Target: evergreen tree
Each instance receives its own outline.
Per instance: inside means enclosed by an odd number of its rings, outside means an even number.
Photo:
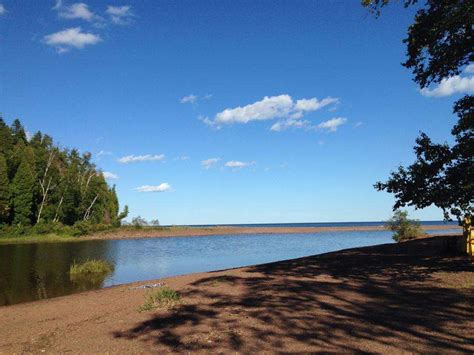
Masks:
[[[4,155],[5,159],[9,158],[12,152],[13,148],[13,140],[12,133],[9,127],[5,124],[4,120],[0,117],[0,153]]]
[[[6,160],[3,154],[0,152],[0,225],[8,223],[9,212],[10,208],[9,207],[9,181],[7,173],[7,167]]]
[[[33,217],[33,208],[35,184],[36,178],[34,170],[34,152],[30,147],[26,147],[23,152],[21,161],[11,185],[12,198],[13,202],[13,224],[30,225]]]
[[[73,225],[78,222],[85,221],[90,224],[120,225],[120,220],[128,214],[127,208],[119,215],[119,202],[116,194],[115,187],[110,188],[101,173],[92,162],[90,153],[81,154],[76,150],[61,149],[53,144],[53,138],[41,132],[36,132],[28,142],[25,130],[20,121],[16,119],[9,127],[0,116],[0,224],[15,224],[28,225],[41,223],[57,222],[68,225]]]

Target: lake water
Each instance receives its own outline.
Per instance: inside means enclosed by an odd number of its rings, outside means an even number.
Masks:
[[[72,243],[42,243],[7,245],[0,245],[0,305],[7,305],[64,295],[87,290],[137,281],[149,280],[190,273],[209,271],[264,263],[324,253],[343,249],[387,243],[392,243],[391,232],[385,231],[357,231],[355,232],[326,232],[310,234],[263,234],[160,238],[151,238],[127,240],[88,241]],[[102,279],[78,281],[71,281],[69,277],[70,264],[83,262],[89,259],[105,259],[114,264],[115,269],[113,273]],[[430,233],[459,233],[459,230],[434,231]]]

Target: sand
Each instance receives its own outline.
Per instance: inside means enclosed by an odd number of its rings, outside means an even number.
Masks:
[[[98,353],[226,352],[354,352],[358,351],[391,353],[410,352],[474,353],[474,266],[466,256],[446,254],[444,246],[449,237],[433,237],[404,243],[353,249],[287,261],[223,271],[195,274],[114,287],[46,300],[0,308],[0,353]],[[160,309],[144,312],[137,311],[148,291],[131,287],[162,281],[182,295],[182,304],[171,310]]]

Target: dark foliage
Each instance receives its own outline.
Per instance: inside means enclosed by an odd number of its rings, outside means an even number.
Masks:
[[[433,143],[425,133],[421,133],[417,140],[414,149],[416,156],[416,161],[408,167],[399,167],[398,171],[392,173],[388,181],[375,183],[375,188],[395,194],[397,200],[394,209],[409,205],[421,208],[433,205],[443,209],[445,219],[456,217],[460,223],[464,217],[472,217],[474,210],[474,154],[474,97],[467,95],[455,103],[454,112],[458,118],[458,122],[451,131],[455,139],[454,145]],[[458,74],[474,60],[474,0],[444,0],[440,1],[428,0],[416,13],[414,23],[408,28],[408,36],[404,41],[407,45],[407,60],[402,64],[413,71],[415,81],[424,89],[433,83],[438,83],[444,78]],[[364,0],[363,4],[378,14],[383,6],[387,5],[389,0]],[[405,0],[405,7],[419,2],[415,0]]]

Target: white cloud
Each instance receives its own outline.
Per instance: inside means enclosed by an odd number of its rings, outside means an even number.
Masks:
[[[280,122],[275,123],[271,128],[272,131],[280,131],[291,127],[296,128],[310,127],[312,122],[299,120],[310,112],[316,111],[322,108],[339,102],[338,98],[329,97],[319,100],[316,98],[294,100],[289,94],[275,96],[266,96],[261,100],[245,106],[232,108],[228,108],[216,114],[213,120],[207,117],[199,117],[199,119],[212,128],[220,129],[222,125],[239,123],[244,124],[253,121],[262,121],[280,119]]]
[[[315,98],[309,99],[301,99],[296,101],[295,107],[296,111],[315,111],[328,105],[336,103],[339,101],[337,98],[328,97],[319,101]]]
[[[203,122],[206,125],[213,129],[219,130],[222,128],[221,125],[217,124],[216,122],[212,120],[207,117],[203,116],[199,116],[198,119],[199,120]]]
[[[133,12],[131,10],[131,6],[116,6],[109,5],[107,8],[106,12],[110,17],[111,20],[114,24],[123,25],[129,24],[134,16]]]
[[[201,165],[204,169],[208,169],[215,165],[216,164],[220,161],[220,158],[211,158],[201,161]]]
[[[118,179],[118,175],[115,174],[111,172],[103,172],[102,175],[103,173],[104,178],[110,180],[114,180]]]
[[[178,160],[183,161],[190,160],[190,157],[186,155],[181,155],[183,156],[179,156],[175,158],[174,159],[174,160]]]
[[[438,97],[449,96],[457,93],[464,94],[469,94],[474,93],[474,75],[468,76],[455,75],[455,76],[450,77],[442,79],[440,83],[436,87],[432,89],[424,88],[420,90],[421,94],[428,97]],[[474,74],[474,64],[470,64],[463,70],[463,74]]]
[[[305,113],[317,110],[332,103],[338,102],[338,99],[329,97],[321,100],[315,98],[309,99],[303,99],[295,101],[288,95],[278,95],[280,96],[265,97],[261,100],[243,107],[229,108],[216,114],[213,122],[220,124],[247,123],[251,121],[257,121],[287,118],[301,118]]]
[[[159,185],[143,185],[134,189],[135,190],[139,192],[168,192],[172,191],[171,185],[167,183],[162,183]]]
[[[0,15],[2,15],[6,13],[6,10],[3,4],[0,4]]]
[[[147,154],[145,155],[130,155],[122,157],[117,161],[120,163],[125,164],[137,162],[150,161],[160,161],[164,160],[165,156],[164,154],[154,155]]]
[[[81,19],[87,21],[91,21],[96,18],[95,14],[91,11],[89,9],[88,5],[84,3],[75,3],[67,6],[63,6],[62,2],[58,1],[54,7],[58,12],[59,17],[67,19]]]
[[[329,120],[323,122],[317,125],[317,128],[322,129],[326,129],[331,132],[333,132],[337,131],[338,127],[346,123],[347,121],[347,119],[346,118],[338,117],[337,118],[333,118]]]
[[[438,86],[433,89],[429,89],[425,88],[421,90],[421,94],[428,97],[439,97],[448,96],[452,95],[456,93],[474,93],[474,76],[468,77],[462,77],[457,75],[451,77],[442,79]]]
[[[184,104],[188,103],[193,104],[197,103],[199,101],[208,100],[212,98],[214,96],[211,94],[207,94],[203,96],[193,95],[195,94],[190,94],[185,96],[184,96],[180,99],[180,103]]]
[[[72,48],[81,49],[88,45],[93,45],[98,43],[102,40],[99,36],[92,33],[88,33],[82,32],[81,27],[74,27],[76,28],[71,28],[48,35],[47,34],[44,38],[45,43],[51,46],[56,48],[59,53],[65,52]]]
[[[26,138],[28,142],[32,140],[31,139],[33,138],[33,133],[27,130],[25,132]]]
[[[107,151],[102,150],[98,152],[97,155],[98,157],[112,155],[112,153],[113,152]]]
[[[226,168],[227,167],[234,168],[240,168],[247,167],[247,166],[255,164],[255,162],[254,161],[250,162],[235,161],[233,160],[225,163]]]
[[[198,100],[198,96],[193,94],[192,94],[185,96],[180,99],[180,103],[185,104],[185,103],[189,103],[193,104],[194,103]]]
[[[354,128],[357,128],[363,125],[363,122],[361,121],[359,121],[355,123]]]
[[[470,74],[474,74],[474,64],[470,64],[464,69],[464,73]]]
[[[270,130],[278,132],[281,131],[291,128],[310,128],[311,126],[311,122],[307,120],[289,119],[282,121],[276,123],[271,126]]]

